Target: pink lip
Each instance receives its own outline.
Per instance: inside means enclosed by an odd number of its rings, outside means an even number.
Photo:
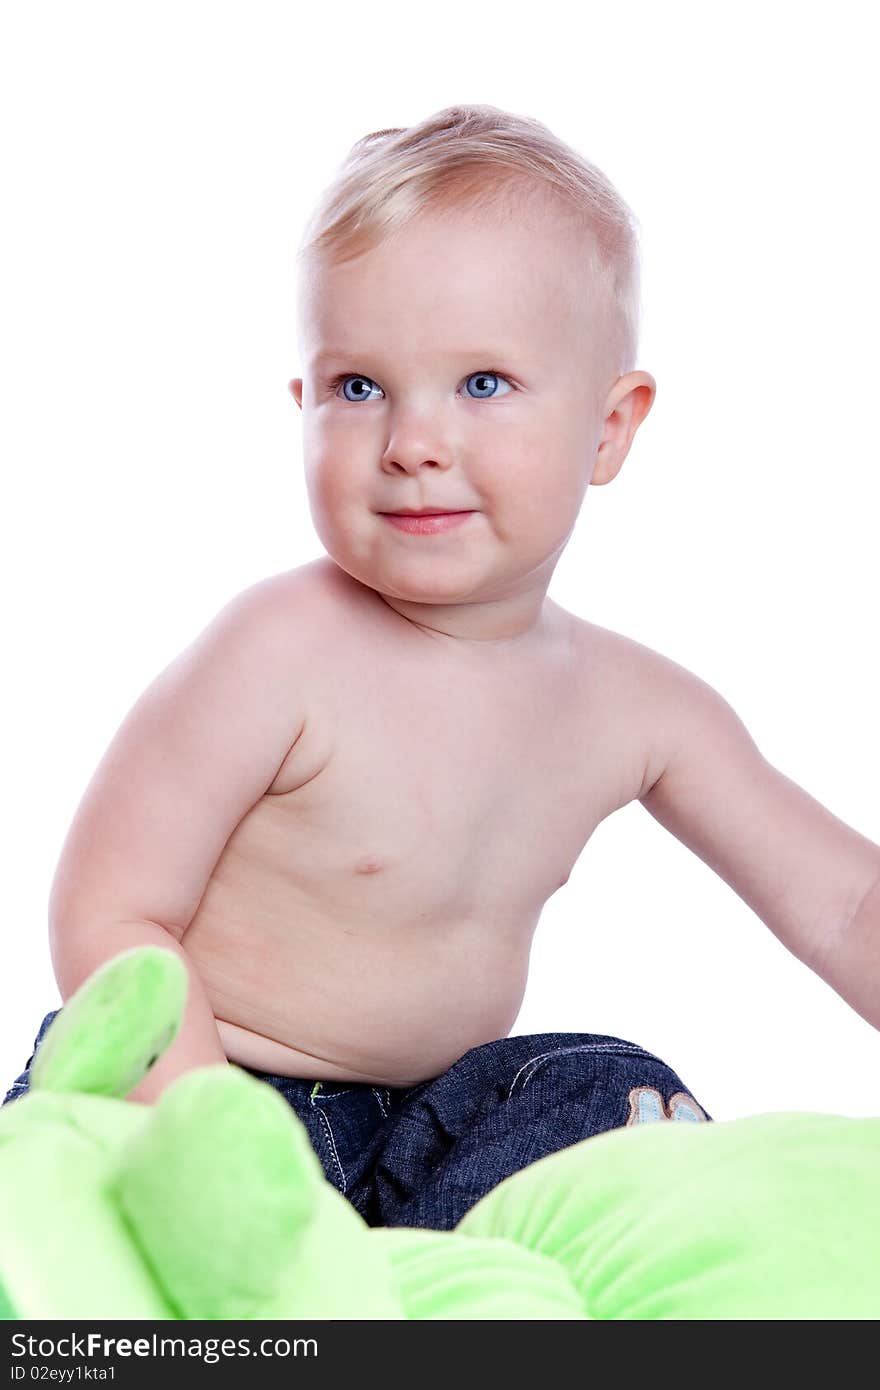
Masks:
[[[381,513],[382,516],[398,529],[415,534],[430,534],[449,530],[463,523],[469,516],[475,514],[471,511],[442,513],[408,514]]]

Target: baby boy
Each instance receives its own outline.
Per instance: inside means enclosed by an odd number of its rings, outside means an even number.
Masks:
[[[704,1121],[710,1117],[669,1066],[637,1044],[589,1033],[508,1037],[524,996],[531,941],[544,903],[564,883],[598,823],[634,799],[718,872],[792,952],[880,1027],[880,851],[766,762],[730,705],[701,679],[646,647],[567,612],[546,594],[588,488],[614,480],[656,395],[653,377],[634,368],[638,318],[637,240],[630,212],[606,177],[538,122],[484,106],[453,106],[408,129],[377,132],[356,144],[310,221],[300,252],[298,321],[302,376],[289,385],[302,414],[304,463],[312,517],[327,557],[263,580],[239,594],[145,691],[123,722],[84,795],[64,846],[50,894],[50,944],[63,999],[107,958],[138,943],[159,943],[181,957],[190,976],[188,1007],[179,1036],[130,1099],[150,1104],[185,1070],[234,1062],[279,1088],[304,1121],[328,1176],[373,1224],[449,1227],[487,1190],[524,1164],[602,1130],[652,1120]]]

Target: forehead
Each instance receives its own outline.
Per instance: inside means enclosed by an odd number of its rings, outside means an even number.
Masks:
[[[553,210],[530,206],[520,213],[472,210],[422,214],[381,244],[348,261],[316,263],[301,276],[297,301],[301,337],[312,358],[329,350],[366,351],[392,343],[399,353],[486,352],[496,343],[499,353],[528,344],[533,352],[558,349],[599,313],[590,289],[587,240]]]

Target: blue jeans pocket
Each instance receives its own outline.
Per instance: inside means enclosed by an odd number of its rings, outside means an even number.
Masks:
[[[515,1094],[525,1089],[529,1082],[540,1070],[564,1057],[571,1057],[577,1054],[591,1055],[597,1060],[614,1056],[646,1059],[652,1063],[663,1066],[659,1058],[636,1045],[620,1040],[610,1039],[605,1040],[551,1049],[528,1059],[519,1069],[513,1079],[506,1098],[508,1102]]]

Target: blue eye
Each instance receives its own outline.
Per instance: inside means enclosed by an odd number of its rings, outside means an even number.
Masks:
[[[475,399],[492,399],[496,393],[495,388],[496,384],[507,379],[493,371],[484,371],[471,374],[466,380],[467,383],[475,381],[480,392],[489,391],[488,395],[482,394],[471,397]]]
[[[338,385],[342,386],[344,399],[349,401],[354,400],[363,400],[369,398],[369,388],[376,385],[370,378],[360,375],[355,375],[349,374],[337,378],[333,385]],[[345,393],[345,383],[349,382],[360,384],[366,383],[367,387],[366,391],[361,389],[356,392],[353,397]]]
[[[498,384],[504,381],[507,389],[499,394],[506,395],[515,389],[500,372],[485,370],[470,374],[465,380],[470,399],[493,399],[499,395]],[[362,374],[349,374],[338,375],[330,384],[330,389],[338,395],[341,389],[343,398],[350,403],[369,400],[372,388],[381,392],[381,388],[370,378]],[[470,392],[469,385],[472,381],[476,383],[476,394]]]

